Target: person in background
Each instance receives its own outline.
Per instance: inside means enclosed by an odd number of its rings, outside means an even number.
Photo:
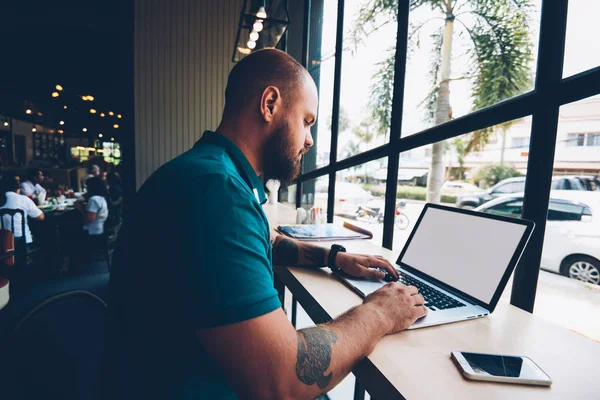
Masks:
[[[111,202],[115,202],[119,200],[123,197],[123,192],[122,181],[120,175],[116,172],[109,172],[106,177],[107,182],[109,187],[109,193]]]
[[[43,186],[44,188],[51,197],[58,197],[62,194],[59,189],[59,186],[51,175],[47,173],[45,176],[45,180]]]
[[[41,193],[46,191],[41,185],[42,182],[44,182],[44,175],[42,171],[38,169],[32,169],[28,171],[27,176],[28,180],[22,182],[20,186],[21,190],[21,194],[26,196],[31,199],[35,199]]]
[[[31,199],[26,196],[20,194],[20,189],[18,176],[5,176],[0,183],[0,209],[19,209],[24,211],[26,217],[25,224],[25,241],[28,245],[33,242],[33,238],[27,222],[27,217],[33,218],[39,220],[44,220],[44,213],[37,207]],[[14,237],[17,238],[23,237],[21,215],[17,213],[14,217]],[[4,215],[2,222],[4,229],[11,230],[11,215]]]
[[[84,221],[83,229],[87,232],[89,236],[98,236],[104,234],[104,222],[107,220],[109,211],[109,197],[108,188],[105,181],[99,176],[95,176],[86,180],[87,188],[87,192],[84,196],[86,203],[79,201],[75,203],[75,207],[83,213]]]
[[[101,175],[101,171],[99,166],[95,164],[91,164],[88,168],[88,174],[84,177],[81,180],[81,186],[82,190],[87,187],[87,180],[91,178],[100,176]]]

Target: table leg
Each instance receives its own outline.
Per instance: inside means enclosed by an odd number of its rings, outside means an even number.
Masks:
[[[282,306],[285,311],[285,286],[283,283],[275,273],[274,280],[274,286],[278,293],[279,298]]]
[[[365,398],[365,391],[358,379],[356,379],[355,384],[354,396],[354,400],[364,400]]]
[[[292,297],[292,311],[291,322],[294,327],[296,327],[297,308],[297,301],[293,295]]]

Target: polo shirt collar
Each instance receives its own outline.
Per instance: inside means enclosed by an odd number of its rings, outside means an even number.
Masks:
[[[264,191],[262,182],[245,156],[235,143],[234,143],[227,138],[220,134],[212,131],[205,131],[201,139],[195,144],[206,143],[213,144],[224,148],[228,153],[238,168],[243,169],[240,172],[244,174],[247,182],[252,190],[259,203],[264,204],[268,200]]]

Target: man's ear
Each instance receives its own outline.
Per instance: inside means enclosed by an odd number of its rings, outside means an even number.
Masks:
[[[261,95],[260,110],[261,114],[265,122],[269,123],[273,121],[274,116],[280,109],[282,105],[282,101],[280,92],[278,88],[274,86],[268,86],[263,92],[262,97]]]

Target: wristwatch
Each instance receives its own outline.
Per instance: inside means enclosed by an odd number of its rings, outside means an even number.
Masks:
[[[336,266],[335,261],[338,252],[346,252],[346,248],[342,246],[337,244],[332,244],[331,248],[328,256],[327,265],[334,273],[341,270]]]

